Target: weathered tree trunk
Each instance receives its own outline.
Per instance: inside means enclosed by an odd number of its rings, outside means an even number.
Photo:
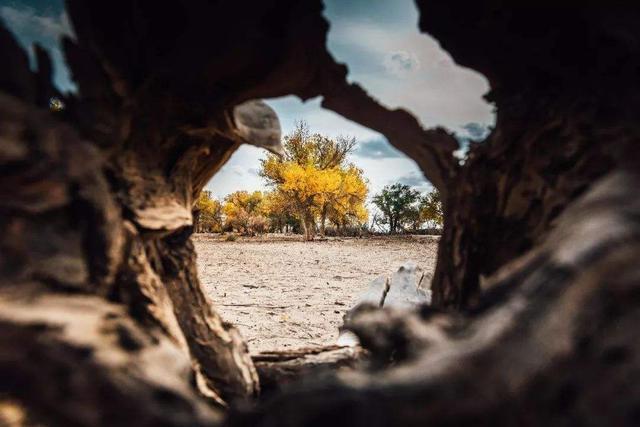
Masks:
[[[312,216],[305,212],[302,217],[301,223],[303,227],[304,233],[304,239],[307,241],[311,241],[314,239],[315,231],[315,222]]]
[[[44,50],[37,49],[37,71],[31,72],[27,56],[7,31],[0,27],[0,109],[0,412],[5,398],[39,424],[104,426],[121,425],[217,425],[226,403],[255,396],[259,389],[256,369],[237,330],[222,321],[207,300],[197,279],[192,242],[193,204],[200,190],[242,142],[277,150],[279,126],[271,111],[256,99],[294,94],[304,99],[323,96],[323,106],[379,132],[417,162],[445,200],[445,226],[433,290],[437,306],[465,308],[465,316],[426,308],[411,313],[363,309],[348,326],[372,353],[372,368],[317,382],[309,381],[269,402],[227,419],[231,425],[374,425],[553,424],[637,424],[638,379],[638,256],[640,249],[638,150],[640,95],[637,72],[640,67],[640,8],[589,1],[578,8],[528,1],[515,6],[486,1],[420,0],[420,28],[435,35],[458,62],[486,74],[499,119],[488,141],[473,149],[462,166],[453,155],[458,142],[443,129],[425,130],[408,111],[387,109],[346,79],[347,70],[332,59],[325,47],[327,26],[320,1],[300,2],[292,0],[176,3],[117,1],[91,4],[74,0],[68,3],[78,40],[65,40],[65,53],[80,91],[77,96],[59,94],[51,84],[51,64]],[[67,107],[58,113],[46,110],[51,95],[61,97]],[[306,237],[315,225],[302,218]]]
[[[640,265],[637,261],[640,245],[640,204],[637,198],[640,176],[636,171],[620,171],[604,178],[558,218],[557,228],[533,251],[504,268],[488,282],[484,303],[467,317],[425,308],[411,312],[364,307],[354,315],[348,326],[372,354],[375,364],[386,368],[365,372],[346,372],[332,378],[305,382],[252,411],[234,415],[230,426],[322,426],[330,423],[338,426],[509,425],[636,425],[639,372],[636,368],[640,346],[636,325],[640,318],[638,303]],[[608,232],[584,236],[605,226]]]
[[[423,0],[418,2],[421,8],[430,12],[421,15],[420,28],[441,39],[444,47],[461,63],[482,72],[488,77],[492,90],[487,97],[497,105],[497,126],[485,142],[471,148],[468,160],[447,183],[445,223],[439,253],[439,261],[434,280],[435,304],[466,308],[479,293],[482,281],[503,265],[528,251],[544,238],[561,212],[596,180],[620,163],[629,136],[639,133],[632,112],[639,104],[637,84],[626,86],[621,82],[631,77],[633,40],[637,40],[638,32],[633,29],[626,40],[615,33],[617,27],[630,28],[628,23],[639,17],[637,8],[608,8],[605,3],[593,2],[578,8],[552,8],[529,2],[498,17],[491,15],[490,8],[480,3],[460,14],[445,2]],[[458,24],[468,23],[467,16],[472,18],[473,25],[456,34],[452,29]],[[612,24],[620,16],[628,13],[625,23]],[[483,55],[478,54],[477,45],[490,47]],[[585,51],[598,52],[598,58],[583,55]],[[540,58],[535,58],[528,53],[544,52]],[[505,27],[516,29],[506,36]],[[464,36],[474,40],[473,44],[463,41]],[[511,52],[509,60],[505,60],[505,51]],[[486,31],[487,23],[494,28]]]
[[[300,222],[301,225],[303,230],[304,239],[307,240],[311,240],[307,237],[309,236],[309,232],[307,228],[307,223],[305,219],[301,219]]]
[[[326,233],[326,227],[327,211],[326,207],[323,207],[321,214],[320,225],[320,235],[324,237]]]
[[[364,361],[366,353],[361,347],[351,347],[327,346],[326,347],[304,348],[293,350],[286,350],[265,352],[252,356],[260,379],[262,394],[272,394],[309,376],[330,371],[355,369]]]
[[[442,306],[466,307],[479,295],[481,282],[511,260],[528,251],[547,234],[558,214],[593,182],[612,168],[614,162],[611,151],[595,142],[598,138],[611,138],[624,139],[629,129],[620,128],[615,131],[598,129],[598,109],[579,112],[571,111],[571,105],[561,105],[562,101],[536,100],[535,91],[526,92],[522,90],[514,99],[498,97],[498,107],[501,113],[492,136],[480,145],[472,147],[468,161],[451,183],[456,192],[450,192],[446,202],[445,222],[439,250],[439,260],[434,281],[435,303]],[[522,130],[522,123],[528,123],[528,130]],[[562,170],[562,178],[556,176],[558,170]]]

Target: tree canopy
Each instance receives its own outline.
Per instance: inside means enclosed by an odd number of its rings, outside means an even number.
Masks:
[[[409,186],[401,183],[394,184],[385,186],[381,191],[373,197],[372,201],[382,213],[381,223],[388,225],[390,233],[397,233],[405,229],[409,223],[414,221],[418,214],[418,204],[420,197],[420,193]]]
[[[197,214],[195,217],[195,230],[198,232],[221,232],[223,227],[222,214],[222,206],[219,200],[212,197],[211,191],[203,190],[200,193],[196,203],[196,208]]]
[[[259,191],[255,191],[251,193],[244,191],[237,191],[228,195],[225,199],[224,209],[225,219],[225,228],[234,230],[244,234],[252,235],[266,231],[268,222],[264,214],[263,203],[263,194]]]
[[[262,160],[260,174],[274,190],[278,197],[288,202],[278,204],[299,221],[307,240],[312,240],[318,223],[320,232],[324,235],[327,219],[339,227],[366,222],[368,215],[365,205],[366,197],[368,193],[368,184],[361,170],[347,161],[348,154],[352,151],[355,145],[355,139],[341,138],[333,139],[317,134],[311,134],[306,123],[300,121],[294,131],[284,138],[284,155],[280,157],[272,154]]]
[[[421,198],[419,206],[419,217],[422,223],[426,222],[434,225],[438,227],[442,227],[444,220],[443,210],[441,196],[438,190],[434,189]]]

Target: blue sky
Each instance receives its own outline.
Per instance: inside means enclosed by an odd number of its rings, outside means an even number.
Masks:
[[[486,79],[476,72],[457,66],[448,53],[441,49],[438,42],[430,36],[419,33],[417,27],[418,15],[413,0],[325,0],[325,16],[331,24],[328,40],[329,50],[339,62],[347,63],[349,70],[349,80],[360,84],[382,103],[391,108],[402,107],[412,112],[426,128],[443,126],[457,133],[463,141],[477,137],[494,122],[493,106],[484,101],[483,96],[489,89]],[[267,101],[278,113],[284,135],[294,128],[296,120],[305,120],[313,131],[332,136],[355,136],[359,144],[350,159],[363,170],[370,183],[371,195],[377,192],[385,185],[401,181],[424,192],[431,188],[414,162],[392,147],[383,136],[320,107],[320,98],[303,103],[296,97],[291,96]],[[232,157],[228,163],[207,187],[220,197],[237,188],[249,190],[262,189],[262,181],[257,175],[260,158],[264,156],[261,150],[250,146],[242,146]]]
[[[24,48],[28,50],[32,61],[34,60],[33,51],[33,43],[38,43],[49,51],[54,65],[54,84],[63,91],[72,91],[77,88],[72,82],[62,54],[59,40],[62,35],[74,37],[70,22],[64,8],[63,0],[38,0],[20,1],[0,0],[0,17],[13,33]]]
[[[418,33],[417,28],[418,13],[412,0],[325,0],[325,15],[331,25],[328,37],[328,48],[337,60],[348,65],[350,81],[359,83],[383,104],[391,108],[402,107],[412,112],[426,128],[443,126],[456,133],[464,140],[480,136],[494,121],[493,107],[481,98],[489,89],[486,79],[476,72],[457,66],[448,53],[441,49],[438,42],[430,36]],[[353,136],[359,142],[350,160],[363,170],[370,183],[371,193],[378,192],[386,183],[403,182],[425,192],[430,188],[415,163],[389,145],[383,136],[320,107],[320,98],[303,102],[294,96],[266,100],[279,115],[283,134],[290,133],[298,120],[306,120],[312,131],[331,136]],[[24,46],[30,49],[33,42],[38,42],[51,52],[54,64],[54,81],[62,91],[75,90],[63,60],[57,39],[64,34],[74,36],[61,0],[36,0],[22,1],[0,0],[0,16]],[[219,198],[235,190],[261,190],[265,187],[257,174],[260,159],[265,155],[263,150],[250,146],[242,146],[207,186]]]

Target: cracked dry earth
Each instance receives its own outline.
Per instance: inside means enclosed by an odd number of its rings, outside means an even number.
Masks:
[[[270,350],[335,344],[344,313],[352,307],[371,281],[381,275],[390,275],[407,261],[416,262],[430,277],[435,267],[438,240],[433,236],[353,238],[308,242],[301,242],[299,236],[240,239],[234,242],[228,242],[218,235],[199,234],[194,236],[198,259],[199,275],[206,293],[225,321],[235,324],[248,342],[250,353]]]

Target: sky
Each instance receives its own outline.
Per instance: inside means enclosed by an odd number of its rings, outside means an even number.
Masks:
[[[347,64],[349,81],[358,83],[384,105],[391,108],[402,107],[413,113],[425,128],[442,126],[457,134],[462,142],[483,137],[494,122],[494,107],[483,99],[489,88],[486,78],[476,72],[459,66],[434,38],[417,32],[418,13],[412,0],[325,0],[325,17],[329,20],[328,48],[337,61]],[[292,131],[297,121],[305,120],[311,130],[331,137],[342,136],[355,137],[358,143],[349,160],[362,169],[370,184],[370,195],[377,193],[383,186],[398,182],[409,185],[421,191],[429,191],[431,187],[413,161],[392,147],[382,135],[320,107],[320,97],[304,103],[294,96],[265,100],[278,114],[284,136]],[[74,35],[61,0],[0,0],[0,16],[24,47],[30,50],[33,42],[39,43],[50,51],[54,66],[54,83],[63,91],[75,91],[58,42],[61,35]],[[219,199],[236,190],[265,190],[264,182],[258,175],[260,160],[267,154],[261,149],[244,144],[206,186]]]
[[[417,31],[418,13],[412,0],[325,0],[325,15],[331,25],[328,37],[328,48],[337,61],[348,64],[350,81],[359,83],[384,105],[391,108],[402,107],[412,112],[426,128],[442,126],[457,134],[463,142],[472,139],[482,139],[494,121],[494,108],[482,98],[489,89],[486,79],[477,72],[457,66],[449,54],[443,50],[435,39]],[[432,188],[413,161],[392,147],[383,136],[320,107],[321,98],[302,102],[295,96],[266,100],[279,115],[283,135],[292,131],[297,120],[306,120],[312,131],[331,136],[353,136],[359,142],[350,160],[363,170],[370,183],[370,195],[375,194],[385,185],[400,182],[426,192]],[[244,145],[232,157],[227,164],[209,184],[208,188],[219,197],[240,188],[247,190],[263,189],[263,182],[258,175],[259,159],[264,156],[261,149]]]
[[[54,70],[53,80],[55,85],[64,92],[76,90],[76,86],[72,81],[64,60],[59,40],[64,35],[74,37],[73,31],[67,15],[64,9],[64,4],[62,0],[28,0],[22,1],[0,0],[0,18],[13,33],[19,42],[28,52],[33,66],[35,61],[32,44],[37,43],[48,50],[53,62]]]

